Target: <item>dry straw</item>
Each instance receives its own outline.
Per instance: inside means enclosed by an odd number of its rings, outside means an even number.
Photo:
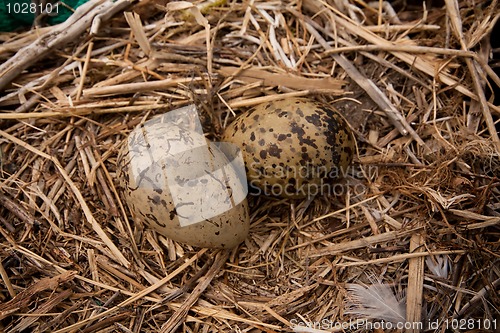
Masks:
[[[429,8],[417,1],[398,2],[339,0],[170,2],[166,0],[90,0],[59,26],[0,34],[0,199],[0,332],[340,332],[339,323],[358,323],[372,311],[369,292],[376,291],[395,306],[406,322],[432,323],[470,318],[477,329],[493,328],[493,319],[499,317],[500,153],[498,100],[500,52],[490,44],[490,34],[498,34],[500,7],[496,1],[447,1]],[[116,187],[116,157],[121,144],[133,127],[153,116],[194,102],[198,107],[206,134],[218,140],[226,124],[255,104],[292,96],[305,96],[333,104],[345,115],[357,137],[357,154],[352,168],[333,193],[324,193],[308,200],[288,200],[269,197],[250,197],[252,231],[244,243],[230,252],[193,248],[159,236],[132,219]],[[392,292],[406,295],[397,301]]]

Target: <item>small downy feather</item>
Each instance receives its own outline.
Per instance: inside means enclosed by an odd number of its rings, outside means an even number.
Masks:
[[[368,319],[376,319],[396,324],[400,322],[405,322],[406,318],[406,312],[405,305],[403,300],[398,301],[390,287],[379,282],[375,282],[371,285],[353,284],[347,284],[346,289],[347,290],[346,309],[345,313]]]
[[[448,277],[448,273],[450,264],[449,265],[448,257],[444,256],[436,256],[434,257],[426,257],[425,262],[428,268],[433,274],[433,275],[444,279]]]

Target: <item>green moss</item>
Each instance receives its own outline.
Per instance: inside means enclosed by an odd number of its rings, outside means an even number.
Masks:
[[[201,4],[201,6],[200,10],[202,14],[208,14],[211,10],[211,9],[215,7],[219,7],[224,6],[227,2],[227,0],[214,0],[216,1],[211,0],[213,1],[208,1],[205,3]]]

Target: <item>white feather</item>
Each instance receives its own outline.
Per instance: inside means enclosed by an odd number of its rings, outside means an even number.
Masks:
[[[430,257],[426,257],[426,258],[425,262],[428,268],[433,274],[434,275],[441,278],[447,278],[448,276],[449,264],[448,258],[449,257],[437,255],[439,256]]]
[[[405,322],[406,316],[406,311],[404,302],[397,299],[390,287],[379,282],[376,282],[371,285],[351,284],[347,284],[346,289],[347,291],[346,314],[351,314],[360,317],[382,320],[386,322],[390,322],[395,324],[401,322]]]

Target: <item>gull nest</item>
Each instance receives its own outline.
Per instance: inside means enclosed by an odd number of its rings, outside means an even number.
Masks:
[[[483,331],[499,330],[500,246],[500,82],[499,1],[365,1],[351,0],[243,1],[91,0],[76,9],[67,21],[54,26],[40,26],[0,35],[0,327],[2,332],[273,332],[392,331],[405,326],[406,332]],[[334,191],[299,200],[249,195],[251,222],[249,238],[233,250],[195,248],[163,237],[133,219],[116,185],[116,157],[121,146],[134,127],[156,115],[194,103],[197,107],[205,134],[217,142],[227,125],[238,115],[259,103],[294,96],[306,96],[335,106],[346,117],[357,139],[356,155],[350,170]]]

